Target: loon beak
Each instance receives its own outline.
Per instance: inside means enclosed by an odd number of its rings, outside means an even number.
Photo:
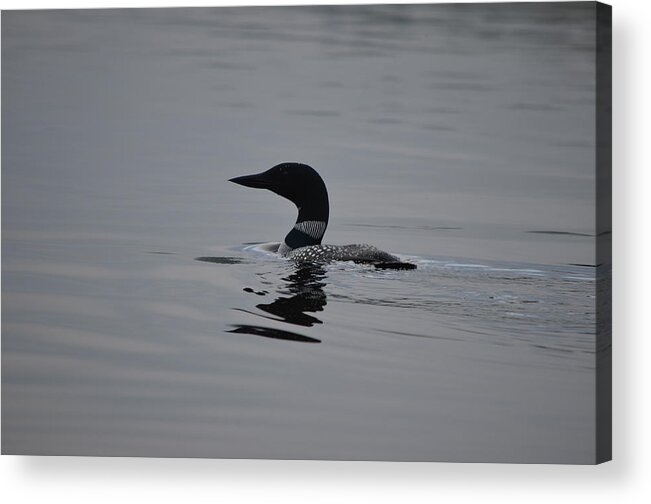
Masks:
[[[269,189],[274,184],[266,172],[261,173],[237,177],[228,180],[230,181],[243,186],[254,188],[264,188]]]

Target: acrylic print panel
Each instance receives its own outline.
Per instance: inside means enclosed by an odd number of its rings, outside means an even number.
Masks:
[[[4,454],[438,461],[591,464],[610,459],[610,219],[610,7],[594,3],[535,3],[18,11],[2,12],[2,450]],[[377,248],[319,246],[368,243]]]

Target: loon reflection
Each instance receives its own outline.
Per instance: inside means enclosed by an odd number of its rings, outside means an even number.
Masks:
[[[287,283],[284,289],[278,292],[290,294],[287,296],[280,296],[270,303],[257,304],[256,308],[275,317],[272,317],[244,309],[239,310],[272,320],[281,321],[289,324],[307,327],[323,323],[319,318],[308,314],[323,311],[328,299],[324,290],[326,273],[322,266],[311,264],[307,264],[300,267],[290,275],[281,279]],[[320,340],[290,331],[274,328],[252,325],[239,324],[232,326],[236,328],[227,332],[250,334],[270,338],[294,341],[320,343]],[[252,289],[244,288],[245,291],[259,294]]]
[[[233,333],[248,334],[260,336],[268,338],[309,343],[321,343],[321,340],[309,337],[296,333],[288,331],[266,327],[249,325],[235,325],[235,329],[226,332]]]

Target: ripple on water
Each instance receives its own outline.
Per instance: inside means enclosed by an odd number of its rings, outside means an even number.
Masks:
[[[594,285],[596,269],[575,265],[546,265],[470,260],[446,257],[399,256],[417,264],[419,269],[411,271],[378,270],[368,265],[341,262],[309,267],[298,267],[291,262],[274,254],[277,243],[259,243],[243,246],[240,251],[264,261],[266,271],[257,278],[265,289],[246,286],[245,291],[257,295],[263,291],[270,301],[237,310],[283,324],[301,326],[310,331],[313,326],[328,326],[331,314],[336,312],[338,303],[384,308],[386,316],[412,324],[415,316],[431,318],[431,324],[441,324],[470,333],[482,333],[485,342],[493,340],[498,345],[526,344],[540,352],[548,349],[556,355],[594,353],[593,337],[596,321],[594,306]],[[263,326],[241,324],[237,332],[297,342],[294,330],[290,335],[259,329]],[[368,316],[362,308],[359,312],[360,319]],[[426,335],[427,326],[419,332]]]

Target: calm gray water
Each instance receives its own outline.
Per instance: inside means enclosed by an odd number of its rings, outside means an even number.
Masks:
[[[595,459],[595,349],[594,4],[472,5],[2,12],[2,427],[3,453],[590,463]],[[295,220],[295,207],[275,194],[227,183],[231,177],[262,171],[281,161],[302,161],[318,169],[330,190],[331,215],[325,243],[368,242],[418,264],[415,271],[386,271],[345,263],[303,269],[254,245],[282,239]]]

